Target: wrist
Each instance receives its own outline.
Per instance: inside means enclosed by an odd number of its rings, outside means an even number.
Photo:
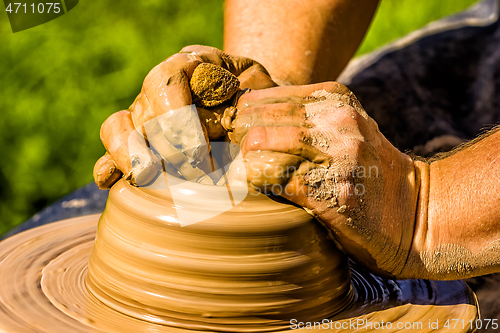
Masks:
[[[380,168],[380,175],[379,180],[383,183],[382,192],[377,192],[375,187],[366,193],[366,203],[371,205],[366,207],[371,213],[366,215],[368,226],[378,226],[378,229],[369,228],[371,233],[369,242],[377,243],[375,251],[370,253],[375,260],[377,267],[397,278],[410,278],[418,275],[418,270],[414,270],[415,266],[408,262],[409,256],[414,252],[415,242],[419,242],[419,238],[414,237],[416,229],[426,231],[421,226],[425,226],[427,219],[427,214],[429,186],[429,164],[419,161],[415,161],[409,156],[401,152],[386,141],[382,141],[380,145],[374,145],[379,154]],[[425,239],[425,232],[424,232],[421,239]],[[372,191],[378,195],[373,196]]]
[[[413,239],[412,250],[418,252],[422,251],[425,247],[426,240],[427,236],[428,226],[429,197],[430,187],[430,164],[421,160],[414,160],[415,178],[415,182],[417,194],[417,202],[415,216],[414,236]]]
[[[398,219],[392,222],[394,226],[398,225],[402,225],[401,236],[401,241],[399,245],[399,253],[405,253],[398,261],[398,267],[393,271],[393,275],[399,278],[419,278],[424,277],[429,278],[419,258],[420,253],[425,250],[427,244],[429,219],[428,219],[430,184],[430,164],[423,160],[419,160],[402,153],[405,167],[406,166],[408,171],[401,173],[400,181],[402,190],[398,196],[394,200],[399,201]]]

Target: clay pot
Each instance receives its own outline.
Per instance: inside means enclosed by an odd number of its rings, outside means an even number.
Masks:
[[[100,218],[96,240],[90,259],[86,285],[94,296],[107,305],[130,316],[155,323],[185,328],[205,327],[210,329],[237,332],[259,327],[266,330],[289,329],[291,318],[320,321],[342,311],[353,299],[349,269],[346,256],[328,239],[325,229],[302,209],[255,192],[249,192],[241,203],[224,212],[228,190],[227,186],[209,186],[186,182],[181,189],[153,190],[133,187],[122,180],[111,189],[105,211]],[[214,217],[184,226],[179,223],[178,216],[204,214]],[[236,191],[247,190],[231,187],[234,196]],[[179,199],[179,190],[186,194]]]
[[[32,229],[14,236],[0,243],[0,284],[5,287],[0,289],[0,332],[70,332],[75,333],[98,332],[164,332],[168,333],[223,332],[310,332],[312,325],[317,325],[315,332],[385,332],[449,332],[445,320],[458,319],[461,323],[453,332],[469,332],[475,328],[468,323],[477,323],[478,313],[476,298],[463,281],[391,280],[374,276],[345,257],[327,237],[323,228],[300,208],[256,193],[245,193],[230,185],[233,200],[242,201],[237,204],[227,203],[228,186],[216,187],[183,182],[182,186],[171,186],[170,191],[136,188],[120,180],[111,190],[107,206],[98,223],[99,214],[70,219]]]

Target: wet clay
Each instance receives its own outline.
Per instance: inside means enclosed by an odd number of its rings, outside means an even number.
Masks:
[[[462,281],[437,282],[418,280],[393,281],[381,279],[366,272],[352,263],[350,275],[344,255],[327,240],[323,230],[301,209],[263,197],[248,197],[243,203],[226,212],[223,219],[216,218],[186,227],[179,227],[171,207],[163,209],[170,195],[153,190],[138,189],[121,180],[112,188],[106,211],[100,220],[95,241],[98,215],[76,218],[47,225],[21,233],[0,243],[0,283],[6,288],[0,288],[0,332],[34,332],[38,333],[69,332],[166,332],[170,333],[219,332],[290,332],[301,321],[303,327],[292,331],[310,332],[312,325],[316,325],[315,332],[379,332],[381,323],[385,323],[384,332],[450,332],[440,324],[439,329],[429,328],[429,322],[452,320],[457,318],[474,321],[478,314],[474,297]],[[405,330],[398,329],[397,323],[418,326]],[[470,332],[467,326],[458,328],[453,332]],[[199,209],[213,207],[212,200]]]
[[[323,228],[304,210],[286,203],[281,203],[261,194],[251,192],[243,202],[229,210],[204,221],[181,228],[176,219],[178,209],[207,211],[216,209],[220,194],[227,191],[226,187],[212,187],[210,198],[174,206],[169,192],[134,188],[122,181],[112,188],[106,210],[100,220],[97,236],[90,260],[86,284],[91,294],[109,307],[136,319],[181,329],[201,329],[220,332],[273,332],[290,330],[290,319],[313,322],[360,315],[357,298],[364,298],[361,288],[356,289],[352,284],[346,258],[328,238]],[[460,305],[461,316],[474,317],[475,307],[468,302]],[[370,311],[383,309],[374,303]]]
[[[176,223],[177,209],[200,210],[217,210],[219,195],[227,191],[225,186],[213,187],[211,197],[175,208],[168,191],[138,189],[127,185],[122,181],[112,188],[106,210],[101,218],[96,241],[90,260],[87,281],[88,290],[99,300],[118,311],[139,319],[180,328],[204,328],[214,331],[244,332],[257,330],[274,331],[287,329],[291,318],[316,321],[332,317],[349,305],[353,298],[346,256],[331,243],[320,225],[314,222],[312,217],[300,208],[273,200],[261,194],[252,193],[238,206],[204,221],[184,227]]]

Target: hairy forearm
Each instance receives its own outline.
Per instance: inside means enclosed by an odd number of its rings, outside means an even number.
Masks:
[[[254,0],[250,1],[238,0],[226,0],[225,12],[224,49],[228,53],[247,57],[257,60],[267,68],[274,80],[281,84],[307,84],[335,80],[355,52],[362,40],[373,16],[379,0],[310,0],[306,1],[296,0]]]
[[[427,272],[429,278],[438,279],[453,279],[481,275],[500,271],[500,131],[494,129],[492,133],[443,159],[432,161],[428,167],[428,172],[421,183],[420,208],[417,214],[414,242],[416,253],[414,262]]]

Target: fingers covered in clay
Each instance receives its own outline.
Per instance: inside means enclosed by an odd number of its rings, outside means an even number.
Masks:
[[[175,54],[153,68],[145,78],[141,92],[129,109],[132,111],[134,123],[139,126],[152,119],[169,111],[178,109],[188,105],[192,104],[192,99],[189,84],[189,80],[196,67],[202,62],[198,59],[190,54]]]
[[[293,87],[293,89],[283,89],[273,88],[261,94],[269,104],[257,102],[239,112],[233,123],[234,129],[234,137],[241,141],[241,148],[244,155],[248,181],[253,187],[282,196],[308,209],[316,214],[323,214],[337,204],[337,195],[348,191],[347,187],[352,187],[351,180],[342,178],[347,173],[338,171],[346,168],[357,159],[356,154],[347,155],[346,151],[355,150],[359,134],[357,126],[359,121],[364,121],[352,107],[340,101],[336,95],[312,99],[317,87]],[[287,94],[294,91],[298,93],[291,99]],[[267,93],[270,90],[277,92],[272,94]],[[344,204],[350,200],[344,198]]]
[[[241,89],[249,88],[254,90],[259,89],[263,89],[278,86],[272,79],[266,69],[261,64],[254,60],[249,58],[232,55],[227,54],[215,48],[201,45],[193,45],[185,47],[181,51],[181,53],[189,53],[195,55],[204,61],[221,67],[229,71],[239,79]]]
[[[278,86],[272,79],[264,68],[259,64],[257,64],[252,66],[246,70],[240,75],[237,77],[240,81],[240,89],[248,89],[259,90],[273,87]]]
[[[300,174],[304,175],[308,169],[317,167],[318,166],[296,155],[272,151],[250,151],[245,154],[246,175],[250,185],[261,190],[265,193],[270,193],[279,192],[275,194],[281,195],[280,190],[288,184],[292,178]]]
[[[135,129],[130,111],[123,110],[113,114],[105,120],[101,127],[100,136],[102,142],[105,148],[112,158],[118,168],[125,174],[129,174],[131,171],[131,166],[128,148],[128,139],[130,135]]]
[[[259,105],[251,108],[247,108],[237,112],[236,117],[229,128],[232,130],[232,141],[239,144],[250,129],[256,126],[286,126],[309,127],[306,123],[306,115],[304,106],[301,104],[287,102],[287,103],[272,104],[266,105]]]
[[[153,68],[146,77],[140,93],[127,111],[121,111],[111,116],[104,123],[101,130],[101,138],[110,156],[105,157],[96,164],[95,180],[102,187],[107,187],[115,181],[121,171],[132,184],[143,184],[149,182],[154,176],[159,163],[149,148],[149,144],[171,166],[177,168],[179,174],[186,174],[190,179],[200,174],[197,164],[204,165],[208,159],[199,157],[205,141],[223,138],[228,131],[222,124],[224,118],[229,128],[230,124],[236,113],[236,109],[231,107],[230,100],[240,87],[259,89],[276,85],[262,65],[251,59],[226,54],[215,48],[196,45],[185,48]],[[191,121],[190,114],[183,118],[182,110],[187,110],[194,102],[197,107],[205,140],[200,140],[199,133],[193,134],[193,128],[181,126],[183,122]],[[158,122],[162,129],[155,131],[151,130],[153,120]]]
[[[110,155],[106,152],[96,163],[94,167],[93,174],[94,180],[99,189],[107,189],[109,188],[122,177],[122,172],[118,168]]]
[[[280,87],[246,93],[238,101],[238,113],[232,123],[234,139],[241,144],[249,184],[264,192],[277,194],[303,207],[326,225],[348,253],[377,273],[398,275],[409,253],[413,235],[416,200],[416,189],[411,159],[397,150],[380,132],[374,120],[369,117],[350,90],[338,83],[325,83],[308,86]]]
[[[123,110],[112,115],[102,124],[100,134],[101,140],[107,151],[113,160],[116,166],[125,176],[127,180],[133,184],[147,184],[156,178],[159,168],[159,162],[147,145],[143,136],[135,128],[132,119],[131,111]]]
[[[246,108],[261,105],[265,105],[288,102],[305,104],[320,101],[329,98],[334,98],[347,100],[352,99],[353,101],[357,99],[352,92],[343,84],[336,82],[325,82],[316,84],[299,86],[284,86],[261,90],[254,90],[241,96],[238,101],[238,109],[243,110]]]
[[[204,126],[208,139],[212,140],[221,138],[226,134],[226,130],[222,124],[222,119],[224,111],[223,109],[215,110],[208,110],[204,108],[197,107],[197,111],[202,125]]]
[[[307,130],[301,127],[285,126],[274,127],[269,126],[267,127],[254,127],[248,132],[243,141],[241,146],[241,150],[244,156],[248,151],[270,151],[294,155],[317,164],[328,164],[329,157],[309,143],[309,134]]]
[[[290,87],[269,89],[257,95],[271,104],[264,104],[258,101],[239,112],[233,123],[234,130],[233,135],[237,142],[241,142],[241,148],[246,160],[254,159],[260,154],[282,154],[280,158],[271,159],[265,168],[283,170],[288,168],[285,156],[289,158],[300,158],[303,164],[301,172],[285,173],[282,180],[268,179],[269,184],[284,184],[287,191],[283,196],[310,209],[318,209],[323,212],[332,202],[321,203],[314,200],[310,206],[309,196],[313,195],[310,187],[318,183],[326,184],[335,181],[337,193],[352,192],[352,178],[348,170],[359,163],[359,152],[363,147],[364,138],[361,130],[370,131],[370,123],[352,106],[341,98],[345,95],[331,94],[322,90],[317,94],[318,88],[328,86],[330,90],[345,91],[342,85],[330,84],[311,87]],[[329,190],[334,191],[334,187],[322,190],[322,199],[333,200],[333,194],[327,194]],[[266,181],[255,182],[250,176],[249,180],[258,186]],[[257,94],[252,97],[248,94],[251,98],[239,102],[245,103],[256,98]],[[287,94],[294,93],[295,99],[290,99]],[[287,99],[287,103],[279,103]],[[330,176],[331,182],[326,181]]]
[[[269,76],[269,74],[265,68],[258,62],[252,59],[235,55],[228,54],[216,48],[202,45],[191,45],[184,48],[179,52],[194,55],[204,62],[210,63],[222,67],[238,77],[250,69],[253,71],[259,71]]]
[[[248,87],[255,89],[259,89],[276,85],[270,78],[266,70],[258,63],[250,59],[226,54],[215,48],[196,45],[185,48],[158,65],[147,75],[140,93],[130,108],[135,126],[140,127],[146,122],[167,112],[181,108],[194,103],[203,110],[198,111],[211,139],[220,138],[227,132],[221,125],[221,115],[228,106],[207,110],[229,100],[236,92],[240,88]],[[239,78],[240,74],[245,84],[241,87]],[[210,115],[211,110],[214,114]]]
[[[365,119],[369,119],[356,98],[348,88],[341,84],[336,82],[327,82],[323,83],[305,86],[290,86],[278,87],[261,90],[254,90],[243,94],[239,97],[237,106],[238,112],[233,124],[224,124],[225,127],[234,131],[232,134],[234,142],[239,142],[249,129],[253,126],[266,126],[273,123],[276,125],[293,124],[306,127],[315,126],[315,122],[308,120],[318,114],[330,114],[337,109],[344,107],[350,108],[360,115]],[[326,110],[326,106],[325,102],[329,104],[329,110]]]
[[[341,188],[334,188],[331,182],[326,181],[325,177],[317,177],[318,173],[321,174],[321,170],[325,170],[322,166],[295,155],[273,151],[250,151],[246,153],[244,158],[247,181],[250,186],[267,195],[272,194],[280,196],[293,202],[307,209],[315,215],[319,215],[323,214],[332,208],[338,205],[337,198],[335,192]],[[330,186],[328,190],[324,188]],[[317,199],[322,197],[322,201]]]
[[[130,108],[133,113],[134,123],[139,126],[148,121],[171,110],[175,110],[194,103],[201,107],[210,107],[218,105],[232,97],[240,86],[240,82],[232,72],[239,73],[235,68],[235,64],[227,65],[223,58],[228,58],[229,56],[214,48],[202,47],[203,52],[181,52],[170,57],[152,69],[145,79],[140,93]]]

